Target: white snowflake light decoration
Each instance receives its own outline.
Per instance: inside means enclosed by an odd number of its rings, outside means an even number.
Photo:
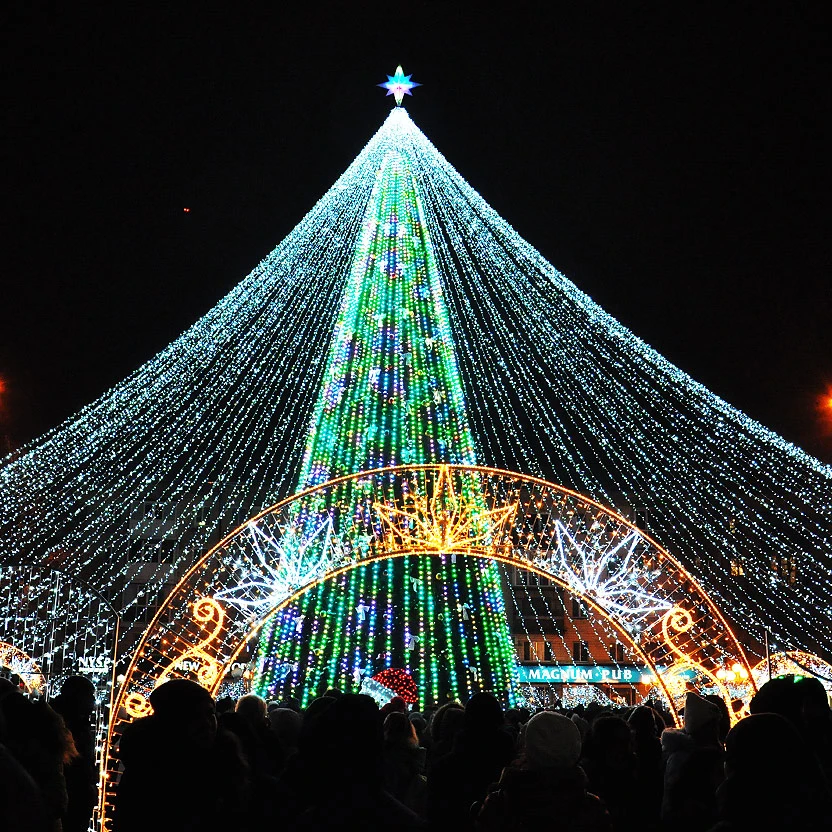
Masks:
[[[308,533],[294,524],[279,527],[276,535],[258,522],[251,522],[248,527],[248,542],[252,552],[250,560],[237,562],[238,571],[243,573],[241,581],[234,587],[220,591],[213,597],[217,601],[234,605],[253,618],[260,618],[298,590],[325,576],[333,565],[333,555],[340,553],[341,547],[334,534],[331,518],[327,517]]]
[[[538,558],[538,565],[552,571],[567,582],[568,586],[578,594],[590,597],[612,615],[631,625],[636,623],[652,613],[669,610],[672,606],[671,602],[646,591],[639,579],[645,574],[638,566],[638,546],[643,539],[635,529],[615,543],[605,547],[593,545],[591,541],[581,545],[561,520],[556,520],[555,525],[557,540],[554,552]]]

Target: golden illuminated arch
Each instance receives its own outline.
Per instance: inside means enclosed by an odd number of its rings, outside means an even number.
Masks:
[[[413,555],[456,555],[486,558],[533,571],[567,590],[612,625],[624,644],[649,667],[672,713],[677,714],[674,685],[680,681],[720,693],[730,707],[731,694],[720,677],[724,668],[738,664],[749,671],[745,654],[722,615],[693,577],[661,546],[624,518],[585,496],[538,478],[481,466],[413,465],[367,471],[335,479],[285,499],[238,527],[206,554],[181,579],[149,625],[126,672],[111,724],[108,787],[118,768],[111,748],[126,723],[151,711],[148,699],[153,688],[172,677],[188,677],[214,692],[237,657],[271,615],[319,583],[376,560]]]
[[[797,676],[809,676],[819,679],[832,697],[832,665],[816,655],[802,651],[783,651],[772,653],[768,659],[764,658],[751,669],[751,674],[756,686],[760,688],[769,678],[769,666],[772,678],[790,674]]]
[[[34,659],[13,645],[6,642],[0,642],[0,668],[6,668],[12,673],[18,676],[28,693],[42,693],[44,689],[44,678],[41,669]]]

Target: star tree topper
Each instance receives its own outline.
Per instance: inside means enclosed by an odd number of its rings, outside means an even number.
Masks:
[[[397,66],[394,76],[387,76],[389,81],[377,85],[387,89],[387,95],[394,95],[397,106],[401,106],[404,95],[412,95],[411,89],[422,85],[411,81],[411,75],[404,75],[403,71],[401,66]]]

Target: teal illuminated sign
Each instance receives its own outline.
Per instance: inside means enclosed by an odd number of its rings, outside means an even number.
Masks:
[[[521,683],[628,683],[635,684],[639,683],[652,684],[656,681],[651,668],[642,666],[595,665],[591,666],[569,665],[522,665],[518,667],[519,675],[517,680]],[[693,670],[685,670],[673,675],[684,678],[693,678],[695,674]]]

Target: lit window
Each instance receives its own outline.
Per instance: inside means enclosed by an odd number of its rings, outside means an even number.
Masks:
[[[730,575],[733,577],[739,577],[744,575],[744,567],[742,562],[739,558],[735,558],[730,561]]]
[[[793,556],[776,556],[772,558],[772,568],[775,574],[784,581],[789,584],[796,584],[797,576],[797,559]]]
[[[586,662],[590,661],[589,645],[584,641],[575,641],[572,645],[572,649],[573,661],[577,663],[580,662]]]

